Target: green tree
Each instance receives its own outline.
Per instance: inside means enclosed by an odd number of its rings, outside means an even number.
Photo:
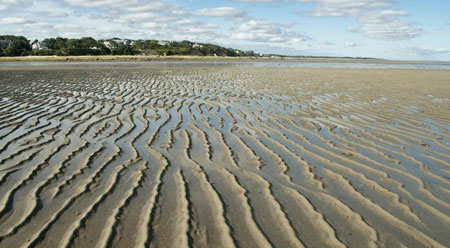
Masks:
[[[29,42],[25,37],[21,36],[3,35],[4,36],[0,36],[0,40],[7,40],[11,41],[11,42],[10,46],[4,49],[3,48],[2,55],[5,56],[25,56],[30,54],[31,52],[31,46]]]
[[[50,49],[59,49],[56,46],[56,39],[52,38],[47,38],[42,41],[47,45],[47,47]]]

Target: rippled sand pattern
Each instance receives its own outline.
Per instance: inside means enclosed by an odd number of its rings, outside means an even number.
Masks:
[[[0,69],[0,247],[444,247],[450,244],[450,71],[400,70],[268,68],[205,66],[192,66],[121,68],[117,67],[16,69]]]

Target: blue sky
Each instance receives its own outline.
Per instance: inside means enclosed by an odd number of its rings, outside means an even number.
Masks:
[[[275,53],[291,55],[361,56],[394,59],[429,60],[450,60],[450,1],[446,0],[425,1],[421,0],[215,0],[72,0],[0,0],[0,34],[24,35],[30,39],[61,36],[78,38],[90,35],[96,39],[117,37],[135,39],[156,39],[179,40],[187,39],[202,42],[209,42],[225,46],[265,53]]]

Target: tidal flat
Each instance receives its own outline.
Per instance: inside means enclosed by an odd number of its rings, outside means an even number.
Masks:
[[[151,63],[113,62],[79,63],[0,63],[0,247],[446,247],[450,246],[450,84],[450,70],[442,67],[362,66],[291,66],[290,62],[258,64],[234,62],[212,63],[165,62]]]

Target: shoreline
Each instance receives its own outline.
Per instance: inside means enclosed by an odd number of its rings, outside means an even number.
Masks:
[[[450,65],[450,61],[421,61],[399,60],[371,59],[345,58],[307,58],[285,57],[224,57],[202,56],[153,56],[131,55],[120,55],[116,56],[110,55],[102,55],[100,56],[28,56],[6,57],[0,57],[0,62],[93,62],[97,61],[101,62],[114,61],[126,62],[128,61],[132,62],[159,61],[240,61],[244,62],[251,61],[278,61],[301,62],[339,63],[356,63],[379,64],[427,64]]]

